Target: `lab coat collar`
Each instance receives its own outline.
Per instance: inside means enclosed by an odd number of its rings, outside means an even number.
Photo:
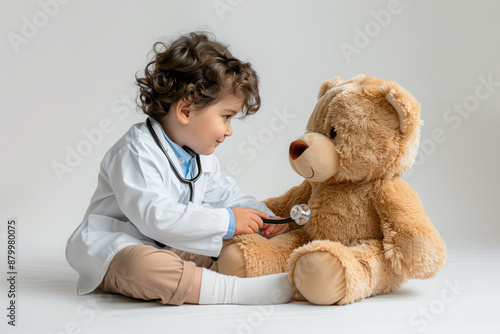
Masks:
[[[150,118],[152,125],[152,127],[160,141],[162,145],[169,155],[175,166],[175,167],[178,171],[182,171],[182,168],[179,162],[179,158],[173,148],[167,140],[168,137],[165,134],[162,127],[161,126],[157,121],[151,118]],[[177,146],[180,148],[179,144]],[[145,123],[144,126],[146,126]]]
[[[167,141],[168,136],[165,138],[163,130],[160,124],[154,119],[150,118],[152,122],[153,129],[167,151],[167,152],[172,159],[175,166],[178,171],[181,171],[182,169],[173,149]],[[214,172],[213,159],[212,154],[207,156],[205,155],[200,155],[201,163],[203,167],[203,173],[210,172]],[[187,152],[194,157],[196,153],[189,148],[185,146],[184,148],[186,152]],[[192,168],[197,164],[192,163]],[[149,134],[149,129],[148,131],[146,127],[146,130]],[[198,171],[196,170],[193,172],[195,173]]]
[[[188,147],[187,146],[181,147],[170,139],[166,134],[158,121],[157,121],[152,118],[150,118],[151,121],[157,124],[161,131],[163,136],[166,140],[174,152],[174,153],[178,158],[182,158],[186,161],[192,160],[196,156],[195,152]]]

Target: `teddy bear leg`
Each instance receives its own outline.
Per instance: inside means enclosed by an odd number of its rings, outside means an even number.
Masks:
[[[331,305],[336,303],[345,296],[346,289],[345,270],[340,261],[334,256],[327,252],[319,251],[305,254],[298,259],[294,272],[294,278],[295,286],[305,299],[314,304],[319,305]]]
[[[348,248],[352,251],[353,255],[361,265],[364,271],[364,275],[367,279],[368,283],[368,289],[365,294],[360,296],[359,299],[372,296],[388,293],[398,288],[407,280],[406,276],[396,273],[389,259],[387,259],[385,255],[382,241],[372,240],[356,246]],[[350,298],[356,298],[354,295]]]
[[[394,273],[389,262],[384,257],[382,250],[382,245],[380,241],[375,240],[351,247],[347,247],[337,242],[325,241],[315,241],[298,249],[291,255],[288,266],[290,279],[296,291],[311,303],[320,305],[345,304],[351,303],[370,296],[390,292],[401,284],[406,279]]]
[[[247,277],[246,263],[243,250],[238,243],[232,243],[222,249],[217,262],[217,271],[222,274],[227,275],[242,277]]]
[[[286,265],[289,257],[293,250],[305,244],[308,240],[304,232],[299,230],[296,230],[268,239],[257,234],[242,235],[235,237],[226,243],[219,256],[218,265],[218,272],[224,274],[242,277],[252,277],[280,273],[287,272]]]

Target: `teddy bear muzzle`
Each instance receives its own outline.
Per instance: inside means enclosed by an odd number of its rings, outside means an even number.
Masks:
[[[313,182],[323,182],[335,175],[340,169],[340,163],[338,154],[335,146],[329,138],[319,133],[312,132],[304,135],[291,143],[289,150],[289,161],[294,171],[306,179]]]

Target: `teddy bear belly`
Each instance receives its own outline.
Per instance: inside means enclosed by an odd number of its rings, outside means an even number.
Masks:
[[[311,220],[303,227],[311,240],[329,240],[339,242],[347,246],[351,246],[359,244],[363,240],[382,240],[383,236],[380,226],[380,219],[371,202],[372,192],[375,185],[372,181],[367,183],[349,183],[330,185],[316,185],[313,189],[311,198],[308,204],[311,209]]]
[[[383,236],[382,232],[376,219],[370,215],[361,216],[351,215],[352,216],[342,215],[337,212],[321,212],[316,215],[314,215],[304,229],[311,240],[327,240],[339,242],[347,246],[353,246],[358,244],[365,240],[382,240]]]

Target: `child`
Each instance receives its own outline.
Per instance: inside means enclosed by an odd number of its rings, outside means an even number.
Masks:
[[[192,33],[181,37],[168,46],[157,42],[154,47],[155,58],[146,66],[144,78],[138,78],[141,108],[149,117],[147,122],[134,125],[106,154],[101,164],[97,187],[83,221],[69,239],[66,249],[66,256],[69,263],[80,275],[77,287],[79,295],[98,289],[146,300],[156,300],[162,304],[179,305],[184,303],[199,304],[264,304],[289,302],[293,294],[285,273],[252,278],[242,278],[220,274],[222,264],[231,267],[231,254],[224,253],[223,240],[239,234],[254,233],[261,229],[263,235],[270,237],[288,231],[288,225],[265,225],[261,218],[268,218],[272,213],[265,205],[240,190],[232,179],[222,175],[218,161],[212,153],[232,132],[230,122],[241,110],[245,116],[256,112],[260,106],[257,75],[248,62],[244,63],[233,57],[227,48],[202,33]],[[220,256],[220,264],[212,258]]]

